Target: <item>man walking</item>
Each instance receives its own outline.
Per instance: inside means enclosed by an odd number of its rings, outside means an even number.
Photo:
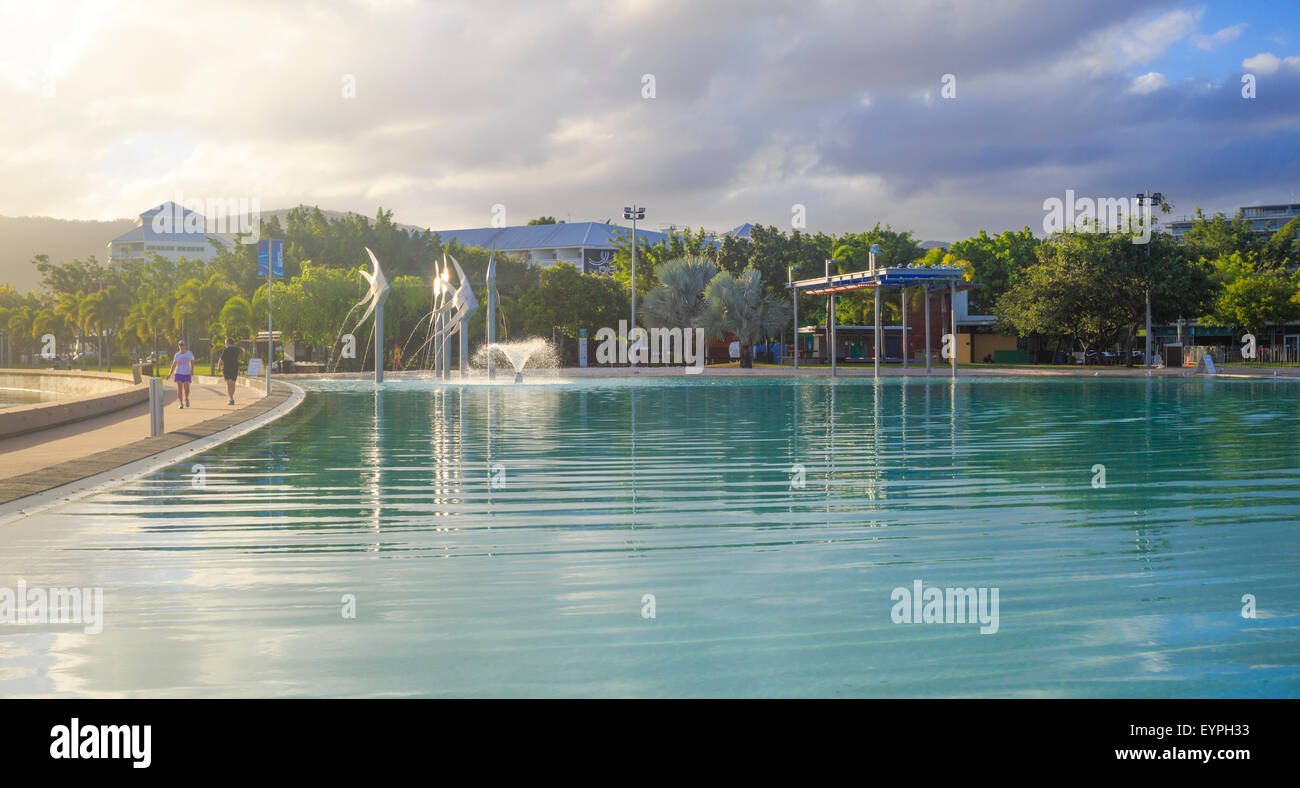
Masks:
[[[234,343],[231,337],[226,337],[224,348],[220,354],[218,361],[217,368],[223,376],[226,384],[229,400],[228,405],[235,405],[234,393],[239,372],[242,353],[242,349]]]
[[[189,397],[191,380],[193,369],[194,356],[187,348],[185,339],[181,339],[178,343],[178,352],[175,354],[167,378],[175,374],[179,404],[179,408],[189,407]]]

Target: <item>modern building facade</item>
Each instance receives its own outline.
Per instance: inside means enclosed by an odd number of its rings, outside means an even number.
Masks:
[[[1243,206],[1238,209],[1242,217],[1248,221],[1255,232],[1271,234],[1282,228],[1286,223],[1300,214],[1300,203],[1293,203],[1286,204]],[[1166,224],[1170,233],[1176,236],[1181,236],[1195,224],[1196,217],[1185,215]]]

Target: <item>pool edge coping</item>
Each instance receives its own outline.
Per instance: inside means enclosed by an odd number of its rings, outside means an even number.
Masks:
[[[239,423],[226,428],[107,470],[80,479],[14,499],[0,504],[0,528],[31,516],[128,482],[240,437],[284,416],[296,409],[306,398],[306,390],[293,383],[278,379],[275,384],[287,386],[290,395],[282,402],[267,410]]]

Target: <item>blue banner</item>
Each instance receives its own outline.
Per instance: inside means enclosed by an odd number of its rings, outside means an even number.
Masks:
[[[258,277],[263,278],[267,276],[268,260],[272,263],[273,276],[278,277],[283,277],[283,240],[259,240],[258,245]]]

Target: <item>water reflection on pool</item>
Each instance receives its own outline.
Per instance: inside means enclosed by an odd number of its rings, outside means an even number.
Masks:
[[[931,380],[623,379],[459,387],[407,379],[390,381],[379,395],[363,381],[311,382],[306,403],[278,422],[163,472],[0,529],[0,586],[103,586],[106,608],[103,632],[92,636],[73,626],[0,624],[0,695],[433,695],[836,696],[843,695],[1294,696],[1300,693],[1300,405],[1287,382],[1186,379],[936,379]],[[918,580],[927,586],[999,589],[999,631],[981,635],[977,624],[894,624],[892,593]],[[1256,618],[1242,617],[1245,594],[1255,595]]]

